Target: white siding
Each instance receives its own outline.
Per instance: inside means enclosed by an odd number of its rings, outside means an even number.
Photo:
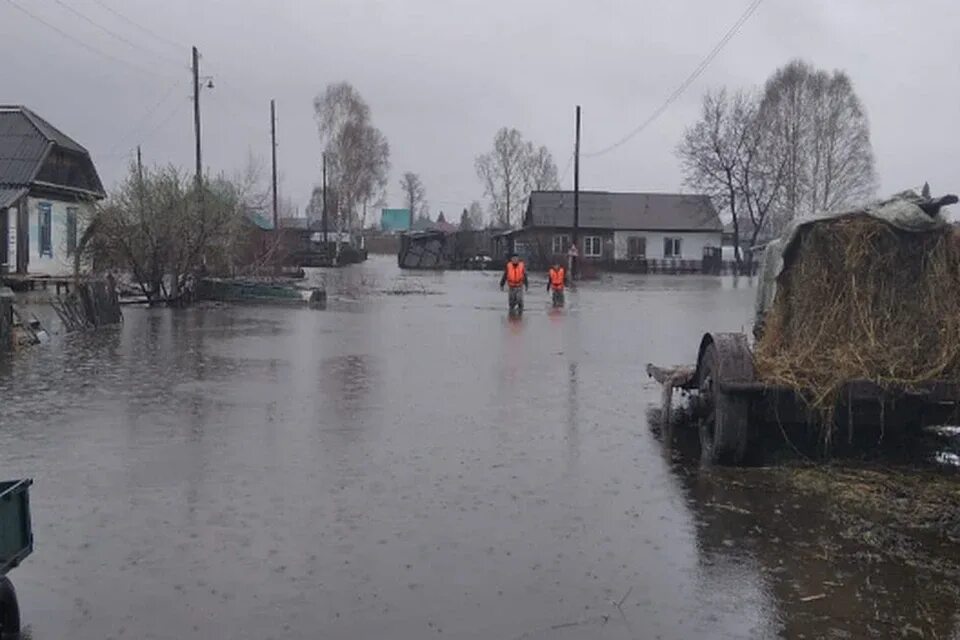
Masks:
[[[73,273],[73,256],[67,256],[67,207],[78,207],[77,243],[85,230],[85,222],[88,218],[90,206],[84,203],[68,202],[51,199],[29,197],[28,201],[29,239],[29,257],[28,274],[35,275],[68,276]],[[52,256],[40,255],[40,203],[49,203],[51,207],[52,228],[51,226]]]
[[[8,222],[8,238],[3,239],[7,244],[8,253],[7,254],[7,268],[9,273],[15,273],[17,262],[17,207],[9,207],[6,211]]]
[[[646,237],[646,259],[664,260],[664,237],[681,238],[681,255],[676,259],[689,260],[702,260],[704,248],[708,246],[721,247],[721,232],[665,232],[643,231],[614,231],[614,260],[628,260],[628,237]]]

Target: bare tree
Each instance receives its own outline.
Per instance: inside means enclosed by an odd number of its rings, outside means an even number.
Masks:
[[[763,98],[759,107],[765,127],[776,148],[775,153],[782,154],[785,160],[784,197],[777,217],[781,224],[798,215],[830,211],[857,204],[873,196],[876,189],[875,163],[870,138],[867,116],[848,76],[842,71],[829,72],[815,68],[803,61],[795,60],[774,72],[765,85]]]
[[[752,254],[761,233],[769,233],[773,225],[772,214],[782,202],[784,197],[788,158],[782,147],[778,146],[769,132],[769,123],[764,119],[764,114],[758,111],[753,114],[752,126],[738,162],[735,178],[742,201],[741,212],[745,209],[751,224],[751,229],[747,247],[752,261]]]
[[[370,108],[353,86],[345,82],[328,85],[324,93],[315,97],[314,106],[319,133],[327,155],[328,179],[328,221],[332,221],[339,231],[365,223],[366,206],[378,197],[385,187],[389,170],[389,146],[384,135],[371,124]],[[333,208],[329,196],[334,193],[337,199]],[[358,216],[360,206],[363,211],[363,219]]]
[[[733,231],[736,263],[740,266],[742,233],[746,222],[750,223],[748,247],[756,246],[760,234],[778,232],[795,216],[834,210],[859,203],[873,195],[876,185],[874,162],[866,116],[847,76],[841,72],[826,73],[797,60],[776,71],[767,83],[762,96],[739,92],[731,94],[723,90],[705,94],[700,121],[687,130],[678,150],[687,186],[712,196],[722,210],[730,215]]]
[[[557,168],[548,149],[544,146],[536,147],[531,143],[524,140],[522,134],[516,129],[501,128],[495,136],[492,150],[477,157],[475,163],[476,172],[484,185],[485,195],[489,197],[493,218],[509,228],[515,220],[520,220],[530,192],[534,190],[555,189],[559,187]]]
[[[473,230],[473,226],[472,221],[470,217],[468,209],[465,207],[463,210],[460,218],[459,229],[463,231],[468,231]]]
[[[475,164],[477,173],[484,184],[485,193],[490,199],[493,217],[506,226],[510,226],[513,211],[516,207],[516,202],[521,199],[524,179],[525,146],[520,132],[515,129],[502,128],[496,134],[492,151],[477,157]]]
[[[222,177],[203,180],[203,210],[198,206],[197,183],[191,176],[171,166],[153,169],[145,168],[141,173],[133,165],[127,177],[97,210],[91,223],[94,232],[88,245],[96,261],[129,271],[145,296],[152,302],[181,304],[181,293],[191,281],[207,270],[228,271],[233,264],[238,235],[242,230],[244,186]]]
[[[484,226],[484,216],[481,204],[477,201],[473,201],[469,204],[468,213],[472,227],[476,229],[482,229]]]
[[[677,150],[685,177],[685,182],[689,187],[712,197],[731,217],[733,233],[735,260],[739,271],[741,266],[740,237],[741,213],[738,206],[742,200],[741,185],[738,180],[744,154],[751,142],[756,110],[754,101],[745,93],[729,94],[724,90],[708,92],[703,99],[701,118],[693,127],[688,128]]]
[[[410,228],[412,231],[415,220],[415,217],[422,217],[427,215],[427,210],[426,193],[425,188],[418,174],[411,172],[406,172],[401,179],[400,184],[404,197],[404,201],[409,211],[410,219]]]
[[[552,190],[559,189],[558,170],[548,149],[544,145],[536,149],[532,143],[527,143],[525,151],[525,164],[524,168],[527,192],[538,190]]]

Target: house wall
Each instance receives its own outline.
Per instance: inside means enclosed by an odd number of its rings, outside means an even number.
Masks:
[[[29,245],[29,258],[28,273],[32,275],[68,276],[73,274],[73,256],[67,253],[67,207],[78,207],[77,239],[78,243],[85,230],[85,223],[91,212],[90,205],[82,202],[60,200],[55,198],[45,198],[27,197]],[[40,255],[40,207],[41,203],[49,203],[51,207],[51,240],[52,256]]]
[[[646,237],[646,258],[652,260],[664,260],[664,238],[681,238],[681,255],[674,258],[681,260],[702,260],[704,248],[708,246],[715,247],[721,247],[721,232],[664,232],[642,231],[615,231],[614,236],[614,260],[628,260],[628,237]]]
[[[513,248],[529,263],[539,268],[546,268],[549,263],[556,262],[567,263],[567,252],[554,253],[553,248],[554,237],[559,235],[572,236],[571,229],[526,228],[516,233],[513,239]],[[600,238],[601,256],[584,256],[587,261],[606,262],[614,260],[614,233],[608,230],[586,229],[580,229],[580,241],[581,247],[586,247],[586,238],[593,237]]]
[[[4,233],[0,239],[4,249],[0,253],[0,273],[13,273],[16,271],[17,257],[16,236],[17,222],[17,207],[13,206],[2,210],[2,214],[4,222],[0,227]]]

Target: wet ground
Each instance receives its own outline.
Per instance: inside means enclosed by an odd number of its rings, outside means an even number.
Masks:
[[[37,552],[12,573],[30,635],[35,640],[129,638],[503,638],[957,638],[956,543],[937,533],[915,558],[886,552],[927,539],[882,526],[834,504],[820,474],[801,483],[781,469],[699,471],[694,454],[663,448],[648,420],[660,392],[645,376],[645,364],[690,362],[704,330],[738,330],[749,325],[754,292],[747,281],[704,277],[612,277],[569,293],[564,311],[549,311],[544,280],[535,281],[522,320],[508,320],[495,273],[410,274],[398,272],[392,259],[377,259],[338,272],[310,274],[328,284],[331,300],[326,310],[218,306],[183,311],[127,309],[122,329],[60,338],[0,364],[0,450],[4,477],[34,477],[32,500]]]

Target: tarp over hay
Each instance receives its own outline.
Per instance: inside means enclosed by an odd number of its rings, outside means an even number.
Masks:
[[[818,409],[830,417],[846,381],[867,379],[885,388],[906,388],[935,380],[960,381],[960,242],[952,226],[940,215],[941,206],[958,201],[955,196],[933,199],[906,191],[886,201],[863,209],[799,220],[765,252],[756,308],[755,333],[758,337],[755,353],[757,375],[762,381],[798,390]]]

